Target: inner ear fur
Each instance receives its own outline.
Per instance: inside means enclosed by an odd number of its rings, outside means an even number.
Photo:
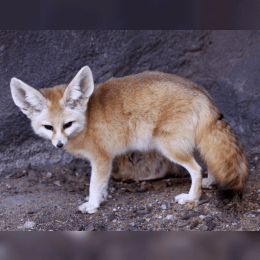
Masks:
[[[15,104],[20,108],[23,113],[30,117],[32,113],[34,110],[39,111],[43,110],[46,106],[46,100],[42,94],[37,90],[28,85],[22,81],[16,78],[12,78],[10,83],[11,91],[12,96]]]
[[[94,83],[92,73],[89,67],[85,66],[80,70],[66,88],[63,98],[64,98],[64,102],[65,106],[74,107],[78,104],[79,104],[84,108],[86,108],[89,97],[90,97],[94,90]]]

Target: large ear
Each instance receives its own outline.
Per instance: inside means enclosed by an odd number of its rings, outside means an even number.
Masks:
[[[67,87],[64,93],[63,100],[64,98],[64,105],[72,108],[79,104],[81,105],[84,110],[87,106],[87,103],[90,97],[94,90],[94,83],[92,73],[89,67],[85,66],[80,70]]]
[[[11,93],[15,104],[20,108],[22,112],[28,116],[30,118],[34,110],[39,111],[43,110],[46,106],[46,100],[42,94],[37,90],[31,87],[17,78],[12,78],[11,81],[10,85],[11,89]]]

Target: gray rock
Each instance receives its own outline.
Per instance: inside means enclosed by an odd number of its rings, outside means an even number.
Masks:
[[[208,225],[207,223],[208,231],[212,231],[214,229],[216,225],[215,223],[211,221],[210,223],[209,221]]]
[[[176,218],[172,215],[168,215],[163,219],[166,220],[174,220]]]
[[[58,186],[61,186],[60,181],[55,181],[54,184]]]
[[[166,210],[167,208],[167,207],[164,203],[162,206],[161,204],[161,209]]]
[[[208,231],[208,227],[204,225],[199,229],[202,231]]]
[[[190,228],[191,230],[195,228],[199,225],[199,222],[200,221],[196,220],[195,221],[191,223]]]
[[[188,214],[183,216],[183,217],[180,218],[183,220],[187,220],[196,216],[201,215],[198,213],[191,213],[193,214]]]
[[[140,209],[142,210],[138,210],[136,211],[137,215],[142,215],[149,214],[150,211],[147,209]]]
[[[26,221],[23,226],[25,229],[29,229],[35,227],[36,226],[35,222],[31,221]]]
[[[84,230],[87,231],[94,231],[95,229],[96,228],[92,225],[90,225]]]
[[[12,77],[17,77],[35,88],[48,87],[64,83],[68,83],[81,67],[89,65],[93,72],[95,84],[101,83],[113,76],[119,77],[136,73],[147,70],[154,70],[177,74],[190,79],[204,87],[210,94],[221,112],[229,122],[249,154],[260,154],[260,112],[259,81],[260,57],[259,46],[260,34],[256,31],[115,31],[3,31],[0,35],[4,46],[12,46],[12,48],[2,48],[0,55],[0,68],[1,82],[0,111],[1,116],[0,129],[0,172],[6,173],[14,168],[26,168],[29,163],[33,166],[41,166],[58,164],[68,164],[73,160],[73,156],[68,154],[62,149],[56,149],[49,140],[45,140],[35,135],[26,116],[16,107],[11,97],[9,84]],[[160,190],[164,186],[157,184],[154,188]]]
[[[211,216],[208,217],[207,218],[206,216],[205,221],[207,224],[213,220],[213,217]]]
[[[177,227],[184,227],[190,224],[190,221],[184,221],[177,223]]]

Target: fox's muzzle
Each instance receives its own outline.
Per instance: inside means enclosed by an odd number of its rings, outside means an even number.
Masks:
[[[59,148],[62,148],[63,146],[63,144],[59,141],[57,145],[55,145]]]

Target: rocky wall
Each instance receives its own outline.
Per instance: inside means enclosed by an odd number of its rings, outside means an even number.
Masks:
[[[209,93],[244,145],[247,154],[254,155],[260,153],[260,46],[260,31],[254,31],[0,31],[0,142],[0,173],[5,173],[16,167],[22,168],[30,165],[41,166],[58,163],[64,164],[69,162],[74,158],[67,153],[52,146],[50,142],[35,135],[30,125],[30,121],[15,105],[10,94],[10,79],[15,76],[35,88],[50,87],[55,85],[69,82],[82,66],[88,65],[92,70],[96,85],[112,77],[119,77],[148,70],[154,70],[176,74],[188,78],[204,87]]]

